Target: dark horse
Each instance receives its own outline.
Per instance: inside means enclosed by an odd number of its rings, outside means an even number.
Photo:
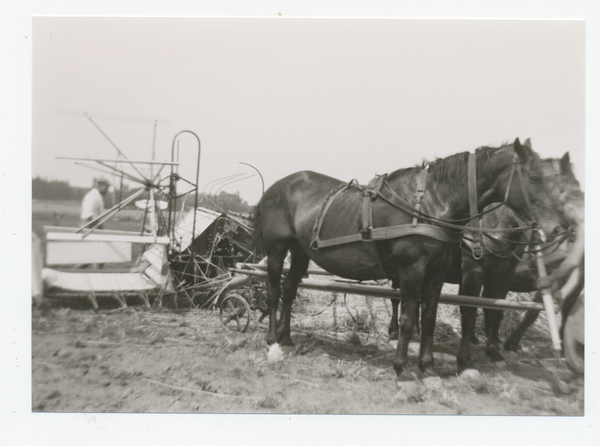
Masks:
[[[475,258],[467,248],[462,255],[462,278],[458,294],[497,299],[504,299],[509,291],[518,292],[536,292],[538,273],[533,256],[525,252],[528,233],[516,232],[507,236],[491,235],[485,238],[485,254],[480,258]],[[568,153],[560,160],[548,159],[542,161],[541,165],[552,195],[558,200],[558,209],[567,225],[578,229],[576,237],[583,237],[582,219],[583,215],[583,195],[573,174]],[[470,354],[470,344],[473,338],[477,308],[461,307],[462,331],[462,339],[457,358],[457,367],[459,372],[473,366]],[[501,310],[485,309],[486,354],[494,361],[505,360],[500,351],[499,329],[503,314]],[[570,244],[565,240],[564,244],[547,246],[543,257],[549,273],[557,269],[569,256]],[[483,227],[503,227],[508,228],[518,226],[520,222],[509,212],[502,213],[499,209],[483,217]],[[535,320],[539,312],[529,311],[520,327],[506,339],[505,350],[515,350],[523,333]],[[562,312],[567,314],[583,287],[583,274],[581,274],[566,293]],[[541,303],[541,293],[537,292],[534,300]],[[566,281],[565,277],[558,282],[561,287]],[[572,255],[579,256],[575,251]]]
[[[417,310],[421,305],[421,345],[418,363],[422,373],[435,375],[433,368],[433,338],[438,301],[445,276],[460,248],[461,228],[469,221],[468,152],[463,152],[431,163],[427,169],[423,166],[398,170],[383,178],[376,178],[377,187],[365,188],[310,171],[298,172],[278,181],[267,190],[258,204],[256,234],[268,257],[268,294],[270,317],[267,340],[269,344],[293,345],[290,333],[291,310],[299,282],[306,272],[311,259],[322,268],[335,275],[356,280],[391,279],[401,290],[401,312],[400,337],[394,361],[394,368],[399,380],[413,380],[411,373],[402,373],[407,361],[408,342],[416,321]],[[517,137],[514,143],[497,148],[486,147],[477,149],[474,156],[477,178],[474,187],[477,197],[476,206],[479,212],[491,203],[503,201],[518,214],[529,220],[537,220],[549,238],[560,223],[540,168],[537,154],[529,147],[522,145]],[[282,295],[280,286],[283,265],[288,251],[292,254],[290,271],[284,282]],[[413,227],[417,228],[406,235],[385,236],[386,231],[393,233],[396,228]],[[347,243],[329,245],[315,242],[342,238]],[[418,187],[422,192],[415,207],[407,207],[413,200]],[[278,324],[276,312],[281,294],[282,303],[281,319]],[[365,205],[371,206],[371,213],[361,212]],[[428,175],[423,183],[423,170],[428,170]],[[441,224],[453,229],[439,229]],[[422,222],[434,222],[437,226]]]
[[[459,294],[463,295],[499,299],[504,299],[509,291],[520,292],[531,292],[537,290],[538,273],[533,256],[524,253],[530,234],[525,234],[521,229],[511,233],[489,233],[483,240],[483,255],[476,258],[471,250],[471,241],[463,240],[462,252],[456,257],[444,281],[460,285]],[[572,170],[569,154],[567,153],[560,159],[542,159],[540,165],[551,194],[566,225],[577,228],[577,239],[583,237],[582,223],[583,213],[583,194]],[[470,354],[470,342],[478,342],[474,334],[476,313],[477,309],[472,307],[461,307],[462,331],[462,339],[457,358],[458,372],[473,367]],[[494,362],[504,360],[499,348],[500,342],[498,334],[503,314],[501,310],[485,309],[486,352]],[[507,208],[500,207],[484,215],[482,219],[482,227],[487,228],[513,228],[522,227],[522,221]],[[572,245],[565,240],[564,243],[547,246],[543,257],[548,272],[555,271],[567,258]],[[535,321],[540,312],[529,310],[519,327],[507,338],[504,346],[506,350],[516,351],[519,342],[526,329]],[[583,274],[578,274],[577,279],[564,291],[563,322],[571,307],[583,287]],[[393,313],[389,328],[390,341],[398,338],[398,300],[392,300]],[[541,293],[537,292],[534,300],[541,302]],[[560,287],[567,281],[567,277],[559,281]],[[580,257],[576,252],[573,256]]]

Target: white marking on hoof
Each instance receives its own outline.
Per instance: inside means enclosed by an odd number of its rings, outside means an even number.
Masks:
[[[466,369],[460,374],[460,378],[469,379],[471,379],[480,378],[481,376],[479,371],[475,369]]]
[[[413,355],[418,355],[420,350],[420,342],[410,341],[408,347],[408,354]]]
[[[281,346],[277,343],[271,345],[267,354],[267,358],[268,362],[274,362],[283,359],[293,353],[295,353],[295,349],[294,346]]]

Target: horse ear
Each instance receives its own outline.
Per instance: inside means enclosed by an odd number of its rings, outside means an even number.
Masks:
[[[567,172],[571,170],[571,167],[570,156],[569,152],[566,152],[562,157],[560,160],[560,167],[562,172]]]
[[[532,149],[532,146],[530,138],[528,138],[524,141],[523,145],[529,148],[530,149]]]
[[[514,142],[513,144],[514,150],[518,157],[524,160],[530,156],[530,153],[532,149],[527,147],[526,145],[522,145],[518,137],[517,137]]]

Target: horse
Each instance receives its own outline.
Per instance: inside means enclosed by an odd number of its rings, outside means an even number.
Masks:
[[[550,282],[555,282],[552,295],[561,302],[561,326],[560,331],[561,339],[567,318],[573,306],[584,289],[584,250],[585,234],[584,205],[585,197],[582,191],[572,191],[562,195],[565,202],[565,217],[571,224],[577,228],[573,242],[569,246],[569,251],[564,253],[559,262],[550,266]],[[517,352],[521,338],[525,332],[535,321],[540,311],[528,310],[520,324],[510,332],[504,343],[504,350]],[[532,277],[531,261],[523,265],[518,265],[513,281],[520,290],[536,291],[533,302],[542,302],[541,293],[535,288],[535,276]]]
[[[474,197],[475,212],[480,212],[490,203],[503,202],[525,219],[538,221],[540,229],[549,240],[560,226],[560,218],[548,193],[537,154],[517,138],[514,143],[496,147],[481,147],[471,154],[464,152],[435,160],[429,164],[397,170],[388,175],[378,176],[366,188],[311,171],[296,172],[274,183],[261,197],[256,210],[256,244],[264,249],[267,255],[267,291],[270,316],[267,343],[293,347],[290,325],[291,312],[299,282],[306,273],[310,260],[332,274],[354,280],[392,279],[401,291],[401,314],[400,337],[394,360],[397,383],[413,380],[413,376],[406,370],[408,342],[415,323],[416,311],[421,304],[422,333],[418,364],[421,377],[436,375],[433,366],[433,337],[438,302],[445,276],[459,250],[464,227],[471,218],[469,196]],[[281,292],[282,266],[289,251],[292,263]],[[280,297],[282,301],[280,321],[276,319]],[[476,171],[476,180],[468,181],[469,172]]]
[[[518,231],[506,236],[490,235],[485,239],[486,253],[477,259],[467,246],[461,256],[462,275],[458,294],[496,299],[504,299],[509,291],[520,292],[529,292],[536,291],[538,274],[534,256],[526,252],[527,241],[524,232]],[[542,169],[550,186],[552,195],[559,200],[558,206],[565,225],[578,227],[575,211],[579,216],[583,209],[582,193],[572,171],[568,153],[560,160],[547,159],[542,161]],[[470,344],[475,340],[474,331],[477,308],[461,306],[462,337],[457,357],[457,368],[459,373],[474,366],[470,356]],[[486,353],[493,362],[505,360],[500,350],[499,330],[503,315],[503,310],[484,309],[486,341]],[[568,240],[545,247],[543,258],[549,272],[555,269],[566,259],[569,246]],[[519,221],[509,212],[502,213],[499,209],[483,217],[482,225],[487,228],[498,227],[509,228],[519,226]],[[526,328],[524,323],[516,333],[507,339],[505,350],[514,350]],[[564,310],[570,310],[572,296],[577,297],[583,286],[583,275],[578,285],[571,289]],[[527,327],[533,323],[539,312],[529,312],[525,319]],[[536,301],[541,301],[541,293],[537,293]]]
[[[537,270],[533,257],[527,257],[520,262],[518,257],[524,255],[523,248],[527,245],[527,241],[523,242],[523,232],[518,230],[511,233],[489,235],[485,244],[485,254],[475,258],[471,249],[472,243],[465,238],[463,242],[463,250],[456,258],[444,281],[460,285],[459,294],[504,299],[508,291],[523,292],[536,291]],[[557,202],[559,211],[568,226],[580,226],[583,209],[580,186],[573,173],[568,152],[560,159],[541,159],[541,167],[553,197]],[[473,367],[470,357],[468,338],[473,343],[479,343],[474,334],[476,308],[460,307],[464,333],[456,364],[460,373],[467,368]],[[484,309],[487,342],[486,352],[492,361],[501,361],[505,358],[500,354],[498,332],[503,313],[501,310]],[[523,223],[509,210],[501,206],[482,217],[483,228],[518,228]],[[519,341],[524,332],[535,320],[539,312],[531,310],[527,312],[523,322],[505,341],[505,350],[516,350]],[[569,245],[566,241],[558,246],[554,245],[548,248],[552,251],[543,256],[547,268],[551,271],[556,269],[566,258]],[[564,293],[567,297],[563,311],[567,313],[581,290],[583,279],[582,273],[576,282]],[[389,327],[390,340],[397,340],[398,330],[397,316],[398,310],[398,300],[392,300],[393,313]],[[541,293],[537,293],[534,301],[541,301]],[[563,278],[561,285],[567,280]]]

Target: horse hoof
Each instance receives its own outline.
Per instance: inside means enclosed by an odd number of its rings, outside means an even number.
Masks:
[[[496,349],[491,349],[487,351],[488,356],[489,356],[491,361],[494,362],[500,362],[505,361],[505,359],[503,355]]]
[[[481,377],[480,372],[477,370],[473,368],[468,368],[459,373],[460,378],[467,379],[475,379]]]
[[[439,377],[439,375],[434,369],[432,366],[428,366],[421,371],[419,375],[419,380],[420,378],[423,382],[425,379]]]
[[[461,359],[457,357],[457,373],[460,375],[467,370],[471,370],[475,368],[474,364],[471,358]]]
[[[267,362],[273,362],[284,359],[291,354],[295,352],[294,346],[282,346],[276,343],[269,348],[267,355]]]

